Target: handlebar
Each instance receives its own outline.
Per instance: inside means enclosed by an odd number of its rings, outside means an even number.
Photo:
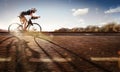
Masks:
[[[37,19],[41,17],[39,16],[35,16],[37,17],[31,17],[31,19]]]

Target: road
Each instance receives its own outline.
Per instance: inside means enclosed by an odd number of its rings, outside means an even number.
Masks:
[[[119,56],[120,58],[119,52],[120,54],[120,38],[119,33],[115,34],[116,33],[112,34],[112,33],[107,35],[97,34],[98,35],[91,33],[85,33],[81,35],[77,33],[67,34],[66,33],[62,34],[58,33],[59,34],[51,33],[48,34],[44,33],[37,34],[35,33],[25,33],[13,35],[8,33],[0,33],[0,71],[3,72],[120,72],[120,61]]]

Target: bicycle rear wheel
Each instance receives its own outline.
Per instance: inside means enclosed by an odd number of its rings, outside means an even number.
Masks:
[[[8,32],[11,33],[18,33],[22,31],[23,31],[23,26],[21,24],[17,23],[12,23],[14,24],[10,24],[8,28]]]
[[[31,32],[41,32],[42,31],[42,27],[37,23],[33,23],[33,25],[28,26],[28,31]]]

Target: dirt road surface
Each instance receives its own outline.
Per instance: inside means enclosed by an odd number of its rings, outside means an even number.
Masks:
[[[99,34],[95,35],[89,33],[85,34],[86,33],[79,35],[81,34],[76,33],[68,34],[63,34],[58,33],[54,34],[52,33],[48,34],[40,33],[41,34],[35,33],[24,33],[18,34],[0,33],[0,72],[120,72],[120,58],[119,60],[120,54],[120,34],[115,34],[103,35]]]

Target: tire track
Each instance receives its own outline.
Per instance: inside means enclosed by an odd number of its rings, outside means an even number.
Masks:
[[[70,50],[55,43],[47,39],[40,37],[34,37],[34,39],[37,45],[49,56],[49,55],[39,44],[36,40],[36,38],[39,38],[48,42],[56,46],[57,46],[62,49],[72,54],[80,59],[82,59],[84,61],[97,68],[104,71],[105,72],[113,72],[111,71],[110,71],[107,69],[89,60],[81,56]],[[52,59],[51,56],[50,59]],[[61,56],[63,57],[62,54]],[[57,52],[58,54],[58,51]],[[60,54],[60,53],[59,52],[59,54]]]
[[[10,36],[10,37],[3,39],[5,40],[0,41],[0,45],[1,44],[5,41],[10,39],[14,37],[15,36]]]
[[[10,48],[11,48],[14,41],[13,39],[12,42],[11,40],[9,44],[7,44],[6,49],[6,58],[10,57]],[[10,67],[11,63],[9,62],[4,62],[4,70],[3,68],[4,72],[9,72],[11,69],[11,65]]]
[[[15,62],[16,65],[15,72],[39,72],[43,71],[47,72],[45,71],[49,72],[53,72],[45,66],[47,65],[47,64],[40,62],[42,63],[38,63],[30,62],[29,59],[32,58],[39,58],[40,53],[39,52],[32,49],[30,45],[29,47],[29,44],[26,43],[30,43],[23,38],[20,38],[16,36],[15,37],[19,39],[18,45],[17,43],[16,46],[16,52],[15,50],[16,54],[15,58],[17,58],[15,60],[16,64]],[[32,54],[31,56],[27,56],[27,53],[25,49],[29,50]],[[24,52],[22,52],[18,49],[22,48],[22,51]],[[21,57],[21,55],[25,55],[25,57]],[[38,45],[37,47],[39,48]]]
[[[60,53],[60,52],[55,49],[56,48],[51,47],[54,51],[58,53],[61,57],[65,59],[68,63],[74,70],[76,72],[83,72],[73,63],[68,61],[70,60],[66,59],[66,57]]]
[[[1,41],[0,42],[1,45],[3,44],[4,46],[2,46],[4,49],[5,50],[0,50],[4,53],[0,53],[1,56],[5,56],[4,60],[5,59],[10,58],[10,61],[6,61],[0,62],[1,65],[0,65],[2,68],[0,70],[4,72],[15,72],[13,71],[18,72],[24,72],[22,71],[26,72],[23,70],[21,59],[22,60],[21,54],[19,53],[21,53],[19,49],[23,47],[20,46],[21,39],[16,36],[12,35],[12,36],[6,38]],[[6,42],[5,44],[2,43],[9,41],[8,40],[10,40],[10,41],[6,46]],[[14,47],[14,51],[13,52],[15,53],[11,53],[10,49],[11,50],[13,50],[13,45]]]
[[[1,63],[0,67],[2,67],[1,70],[1,71],[6,72],[10,72],[14,71],[14,65],[12,61],[11,62],[12,57],[11,53],[10,49],[11,51],[14,41],[15,43],[16,37],[15,36],[12,36],[8,37],[4,39],[1,41],[0,42],[1,46],[2,44],[0,52],[1,59],[7,59],[4,61],[2,62],[1,60],[0,65]],[[8,58],[9,60],[8,62],[7,60]],[[5,44],[2,43],[6,42],[5,43]],[[6,43],[7,41],[8,43],[9,44]]]
[[[79,58],[80,61],[81,59],[86,62],[101,70],[103,70],[105,72],[112,72],[99,65],[87,59],[82,56],[81,56],[74,52],[70,50],[55,43],[54,42],[44,38],[40,37],[34,37],[34,40],[37,45],[48,57],[48,58],[52,60],[54,64],[58,67],[61,72],[67,72],[67,71],[63,66],[53,59],[51,55],[37,42],[37,38],[39,38],[48,42],[60,48],[61,49],[62,49],[67,52],[68,52],[78,58]],[[25,68],[21,67],[23,66],[20,60],[22,59],[20,59],[21,57],[20,53],[21,53],[19,50],[20,47],[19,47],[21,45],[19,43],[16,45],[15,49],[16,47],[15,51],[16,49],[15,53],[16,51],[15,55],[16,53],[15,59],[16,69],[15,67],[15,72],[24,72],[27,70],[21,70]],[[69,62],[68,63],[75,71],[76,72],[82,72],[84,71],[80,71],[80,70],[75,63],[71,62],[68,61],[68,59],[66,59],[64,55],[61,53],[55,48],[51,47],[51,48],[63,58],[65,59],[65,60]],[[14,37],[15,38],[20,42],[21,42],[21,39],[19,37],[15,36],[10,36],[10,37],[3,39],[5,40],[0,41],[0,45],[1,44],[6,41]],[[13,43],[12,42],[11,40],[10,44],[7,45],[7,51],[9,51],[9,50],[11,47],[9,46]],[[40,64],[35,64],[39,67],[37,67],[35,72],[39,72],[37,70],[40,66],[41,68]],[[8,63],[5,63],[7,69],[8,67],[8,65],[7,67]],[[3,72],[8,72],[6,70]],[[10,52],[8,52],[7,56],[9,53]],[[20,45],[18,46],[17,45]]]
[[[67,70],[63,67],[56,61],[55,61],[49,53],[44,50],[45,49],[41,47],[35,38],[34,36],[34,40],[35,42],[38,46],[48,57],[48,58],[52,60],[54,64],[56,64],[58,68],[59,68],[61,72],[67,72]]]

